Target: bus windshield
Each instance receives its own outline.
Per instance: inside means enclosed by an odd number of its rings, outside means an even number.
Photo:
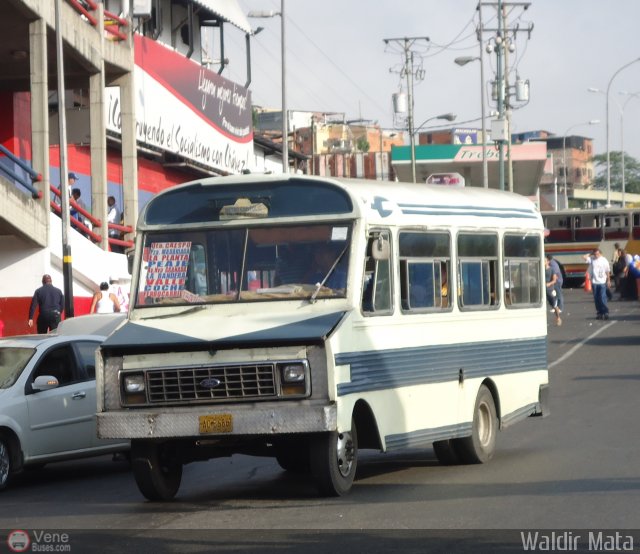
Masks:
[[[145,235],[141,269],[135,299],[135,308],[168,305],[212,304],[238,302],[346,297],[351,223],[321,224],[298,226],[254,226],[201,230],[174,230],[170,232],[149,232]]]

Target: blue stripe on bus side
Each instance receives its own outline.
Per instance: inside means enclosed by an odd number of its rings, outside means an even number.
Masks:
[[[545,337],[531,339],[483,342],[459,344],[427,346],[336,354],[335,365],[350,365],[351,382],[338,384],[337,389],[338,396],[369,391],[383,390],[409,386],[458,380],[459,370],[463,368],[465,378],[473,378],[540,370],[547,367],[547,343]]]
[[[466,422],[436,428],[415,430],[407,433],[394,434],[385,436],[385,443],[387,451],[405,448],[427,447],[436,441],[467,437],[472,434],[472,422]],[[515,412],[502,417],[501,423],[502,427],[506,427],[533,414],[539,406],[536,404],[531,404],[521,408]]]
[[[466,215],[485,217],[510,218],[521,218],[536,219],[539,217],[533,213],[497,212],[493,210],[489,211],[473,211],[449,210],[435,210],[431,207],[417,208],[410,209],[402,208],[402,213],[406,215],[426,215],[449,216]]]
[[[387,451],[405,448],[413,448],[430,446],[433,442],[441,440],[470,436],[472,432],[472,422],[457,424],[430,429],[425,429],[399,434],[388,435],[384,438]]]
[[[401,203],[397,205],[403,209],[410,209],[421,210],[419,213],[424,213],[422,210],[427,210],[431,213],[456,213],[465,214],[470,211],[474,212],[478,215],[493,215],[499,212],[506,214],[515,215],[513,214],[524,216],[537,218],[538,214],[534,210],[526,208],[519,208],[507,207],[503,208],[497,207],[483,207],[471,205],[467,206],[452,205],[414,204],[409,204]]]

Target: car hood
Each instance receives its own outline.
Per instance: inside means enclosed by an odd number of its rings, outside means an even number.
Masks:
[[[249,317],[245,314],[226,315],[218,318],[204,317],[203,313],[194,313],[193,317],[161,318],[132,321],[128,321],[111,335],[102,345],[102,350],[119,349],[134,350],[143,349],[153,351],[171,346],[174,350],[185,349],[207,345],[212,348],[230,348],[292,344],[320,343],[338,326],[345,316],[346,311],[333,311],[319,314],[254,314]]]

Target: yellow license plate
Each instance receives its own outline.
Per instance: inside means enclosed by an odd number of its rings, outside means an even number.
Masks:
[[[233,418],[232,414],[217,414],[213,415],[205,415],[199,416],[199,430],[200,434],[225,433],[229,433],[233,431]]]

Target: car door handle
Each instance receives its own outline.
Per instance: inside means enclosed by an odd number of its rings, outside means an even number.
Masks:
[[[81,392],[77,392],[72,395],[72,399],[81,399],[86,397],[86,392],[82,391]]]

